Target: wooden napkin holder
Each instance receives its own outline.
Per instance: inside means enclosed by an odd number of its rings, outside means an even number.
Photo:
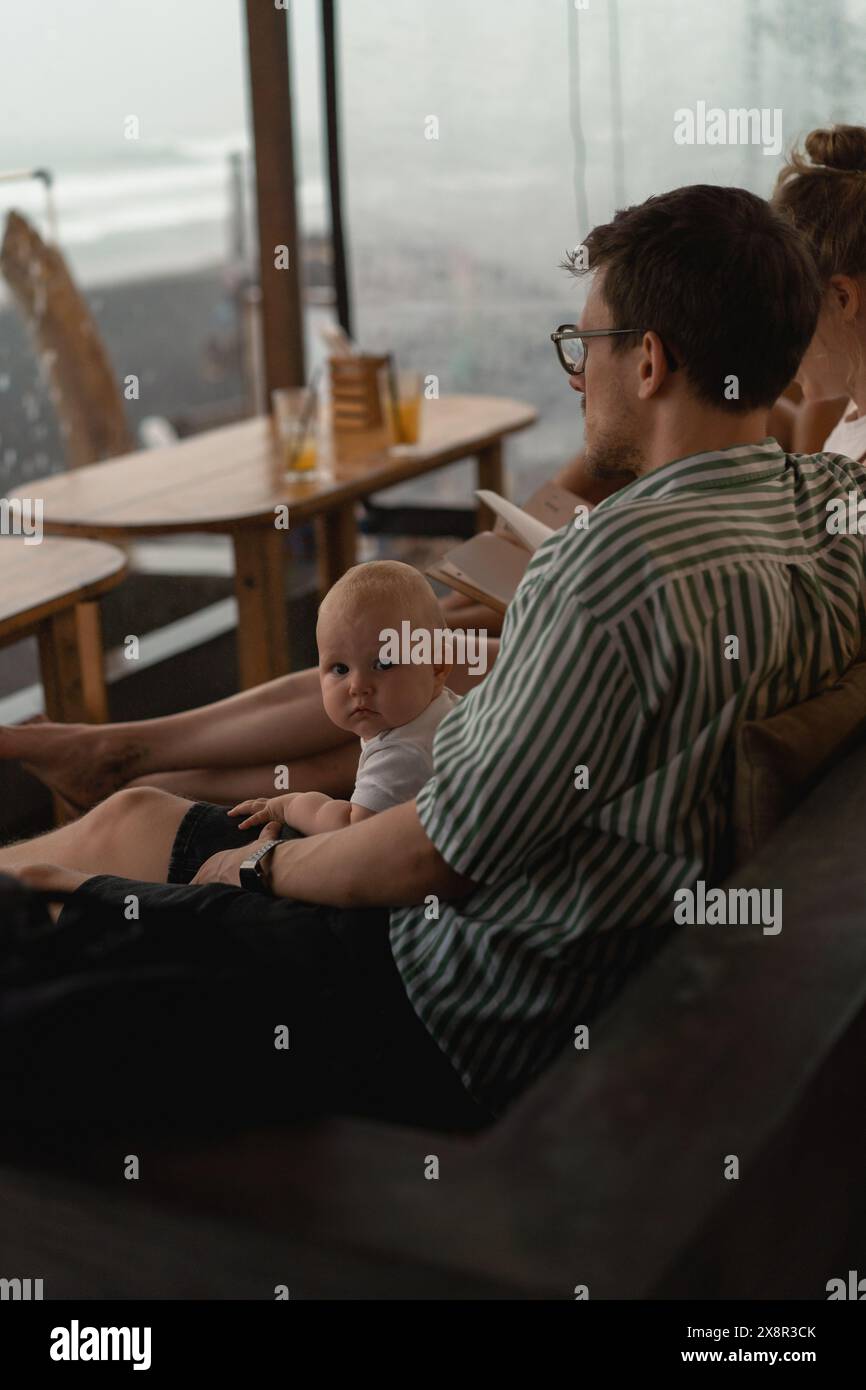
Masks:
[[[391,361],[390,354],[380,355],[358,353],[330,357],[329,362],[333,427],[335,433],[349,433],[378,430],[385,426],[382,405],[381,373],[390,371]]]

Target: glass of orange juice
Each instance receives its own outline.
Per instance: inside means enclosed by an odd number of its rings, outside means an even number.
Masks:
[[[390,388],[386,394],[386,416],[393,441],[397,444],[415,444],[419,441],[421,426],[422,389],[422,377],[420,371],[408,370],[398,370],[393,373],[395,403]]]
[[[272,405],[275,427],[286,470],[293,475],[305,475],[315,470],[318,456],[317,437],[317,395],[308,388],[277,388],[272,393]]]

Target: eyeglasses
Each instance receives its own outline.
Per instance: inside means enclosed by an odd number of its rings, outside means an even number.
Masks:
[[[577,325],[562,325],[549,336],[555,345],[559,360],[564,370],[570,375],[577,375],[584,372],[588,353],[588,339],[599,337],[641,333],[646,330],[637,329],[581,330]],[[662,344],[668,365],[671,370],[677,370],[678,364],[666,346]]]

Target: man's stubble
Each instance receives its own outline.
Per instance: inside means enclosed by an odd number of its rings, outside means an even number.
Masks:
[[[638,442],[636,426],[631,424],[627,416],[623,414],[614,425],[599,426],[598,421],[594,423],[591,442],[587,441],[585,452],[586,467],[591,477],[607,481],[618,479],[625,483],[641,475],[645,467],[645,456]],[[580,403],[585,417],[586,403],[584,397]]]

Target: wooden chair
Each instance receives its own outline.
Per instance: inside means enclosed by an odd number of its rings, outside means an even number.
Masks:
[[[134,450],[135,443],[126,420],[121,393],[95,320],[59,249],[46,243],[25,217],[13,210],[8,215],[0,255],[0,267],[29,330],[41,360],[45,363],[54,400],[61,422],[67,461],[70,468],[97,462]]]

